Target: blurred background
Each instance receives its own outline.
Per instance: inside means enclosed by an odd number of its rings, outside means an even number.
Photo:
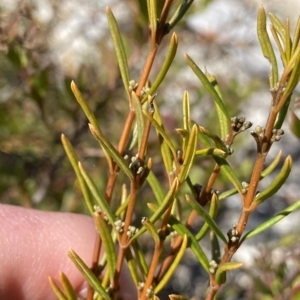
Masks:
[[[0,196],[0,202],[45,210],[87,213],[74,173],[66,157],[59,137],[63,132],[70,139],[80,158],[97,184],[100,190],[104,190],[108,174],[103,153],[89,133],[87,122],[70,89],[70,81],[74,80],[98,118],[100,126],[115,145],[118,141],[128,109],[105,13],[105,7],[110,6],[121,28],[129,62],[131,77],[138,82],[148,51],[149,30],[145,1],[132,0],[122,1],[112,0],[66,1],[48,0],[24,1],[2,0],[0,4]],[[175,140],[180,141],[173,128],[181,127],[182,100],[183,92],[187,89],[190,94],[193,119],[199,124],[211,130],[217,130],[216,113],[213,102],[196,77],[185,63],[183,54],[187,52],[201,68],[216,76],[231,116],[244,116],[256,126],[265,124],[271,100],[268,83],[269,65],[262,55],[256,34],[256,16],[260,4],[264,5],[267,13],[272,11],[283,23],[288,16],[293,30],[299,16],[299,5],[297,0],[280,1],[196,0],[185,18],[174,28],[180,42],[175,61],[159,90],[157,100],[167,128]],[[229,277],[221,299],[268,299],[265,295],[271,295],[272,299],[285,299],[285,291],[290,288],[300,270],[299,235],[299,213],[295,213],[254,240],[245,244],[234,259],[245,262],[245,268],[233,278]],[[284,125],[285,134],[280,142],[275,144],[268,157],[267,164],[282,150],[284,158],[291,153],[295,165],[287,182],[274,198],[262,205],[253,215],[248,225],[249,230],[300,198],[299,140],[292,134],[287,121]],[[207,283],[190,253],[185,259],[170,284],[170,291],[179,293],[185,291],[189,297],[202,295]],[[237,138],[233,147],[236,153],[229,160],[240,178],[246,181],[251,173],[256,147],[253,138],[247,132]],[[238,218],[240,207],[239,197],[232,197],[222,203],[219,221],[225,233]],[[200,160],[198,169],[192,170],[192,180],[204,185],[214,164],[209,160]],[[166,54],[170,35],[162,43],[150,77],[154,79]],[[153,148],[154,170],[164,178],[160,166],[156,138],[154,134],[149,146]],[[221,192],[231,187],[229,183],[219,180],[216,187]],[[272,181],[272,177],[262,181],[260,189],[264,188]],[[293,98],[299,97],[300,91],[298,87]],[[253,264],[257,266],[254,271],[250,268]],[[117,189],[115,197],[120,195]]]

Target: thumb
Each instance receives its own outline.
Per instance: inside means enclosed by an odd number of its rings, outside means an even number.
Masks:
[[[96,232],[92,218],[86,216],[68,213],[45,212],[7,205],[0,205],[0,218],[1,222],[0,231],[0,238],[1,242],[0,247],[0,299],[16,299],[20,300],[35,299],[51,300],[56,298],[49,284],[48,277],[52,277],[55,281],[59,281],[59,272],[61,271],[66,274],[74,288],[78,292],[84,288],[84,279],[67,255],[68,249],[71,248],[80,256],[87,265],[90,265]],[[130,275],[123,272],[121,282],[125,283],[127,293],[136,290],[130,277]]]

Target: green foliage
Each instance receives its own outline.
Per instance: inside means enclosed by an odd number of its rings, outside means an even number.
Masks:
[[[215,77],[207,72],[203,72],[189,55],[185,54],[187,64],[198,78],[212,99],[217,126],[209,129],[191,119],[190,95],[186,90],[183,95],[182,116],[182,126],[169,133],[167,124],[162,116],[159,90],[175,60],[178,44],[178,36],[173,32],[167,51],[162,48],[162,42],[179,21],[185,16],[193,1],[184,0],[180,3],[167,0],[162,5],[153,0],[148,0],[147,5],[140,4],[141,18],[148,16],[150,34],[144,42],[148,47],[148,52],[137,84],[131,77],[130,52],[130,42],[123,39],[121,27],[110,8],[105,9],[107,17],[119,72],[114,77],[123,81],[123,87],[114,91],[107,82],[103,83],[101,94],[96,93],[99,81],[86,78],[84,72],[80,74],[77,85],[66,77],[65,84],[70,83],[71,89],[78,104],[60,103],[63,113],[56,117],[66,119],[63,125],[53,126],[46,110],[50,77],[46,70],[32,63],[32,72],[27,74],[27,94],[38,108],[43,133],[62,131],[61,140],[68,159],[75,172],[80,189],[76,191],[78,199],[84,198],[89,213],[93,216],[98,233],[92,262],[100,268],[89,268],[73,250],[69,249],[69,256],[88,283],[90,299],[119,299],[120,275],[125,261],[132,276],[139,299],[159,299],[159,294],[166,286],[188,249],[193,253],[209,283],[207,290],[203,290],[201,298],[214,299],[230,273],[242,266],[242,262],[234,262],[234,253],[243,246],[244,241],[268,229],[300,206],[300,199],[251,231],[244,232],[251,215],[262,203],[271,199],[283,185],[289,176],[292,166],[291,156],[287,156],[280,171],[272,183],[261,192],[257,193],[258,182],[270,174],[280,163],[281,151],[269,166],[265,166],[266,158],[274,143],[279,141],[283,133],[281,127],[287,115],[293,92],[299,82],[300,70],[300,26],[298,21],[293,40],[290,36],[289,21],[284,26],[277,17],[271,14],[271,31],[281,55],[284,70],[280,75],[276,56],[266,26],[267,19],[263,6],[259,9],[257,21],[257,33],[263,54],[271,64],[270,85],[272,101],[265,117],[265,126],[257,126],[251,133],[256,143],[256,156],[252,162],[252,172],[248,177],[248,182],[243,181],[229,159],[234,156],[232,148],[237,135],[244,132],[253,125],[243,117],[238,118],[230,115],[231,110]],[[81,149],[76,149],[77,135],[83,129],[76,125],[81,118],[78,107],[82,109],[91,133],[100,147],[101,158],[95,169],[90,169],[83,156],[83,149],[95,141],[84,142]],[[241,201],[240,217],[236,225],[229,229],[221,228],[218,218],[221,201],[237,193]],[[8,43],[7,58],[14,67],[26,72],[31,62],[30,57],[22,45]],[[75,299],[76,295],[66,275],[60,274],[60,286],[50,278],[50,283],[58,299]],[[206,170],[206,182],[202,187],[192,182],[192,173],[203,168],[202,161],[210,161],[212,168]],[[121,112],[118,116],[114,104],[108,106],[109,116],[105,116],[102,105],[112,94],[121,99]],[[276,283],[272,286],[259,282],[263,294],[273,295]],[[165,58],[158,72],[154,72],[154,63],[160,53],[161,48]],[[226,189],[221,194],[214,189],[217,180],[226,181]],[[145,236],[154,250],[151,254],[143,252]],[[203,248],[202,241],[207,238],[211,243],[211,257]],[[143,214],[140,229],[133,225],[135,215],[141,216],[140,206]],[[198,218],[204,221],[202,227],[194,234],[192,228]],[[58,89],[54,92],[70,99],[68,89]],[[121,136],[110,135],[112,123],[115,128],[121,128]],[[104,254],[101,258],[97,250],[103,244]],[[180,295],[170,295],[170,299],[185,299]],[[58,151],[57,160],[61,161],[65,155]],[[152,137],[151,128],[156,130],[156,137]],[[148,27],[141,19],[138,25]],[[145,193],[148,210],[143,202]],[[294,125],[293,130],[297,135],[299,130]],[[294,113],[294,124],[299,121]],[[146,255],[151,255],[151,262],[146,259]],[[276,277],[283,278],[284,271]],[[113,121],[121,116],[121,122]],[[55,134],[51,138],[60,141]],[[283,265],[279,270],[287,268]],[[228,238],[223,234],[227,231]]]

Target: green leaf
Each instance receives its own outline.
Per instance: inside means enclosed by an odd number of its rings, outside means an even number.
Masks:
[[[110,157],[114,160],[121,170],[132,180],[134,176],[131,170],[128,166],[126,161],[114,147],[106,138],[102,133],[101,131],[96,130],[96,129],[92,124],[88,124],[91,132],[95,138],[106,152],[109,153]]]
[[[216,106],[218,116],[219,124],[220,124],[221,138],[225,141],[229,135],[231,130],[232,130],[227,115],[223,113],[222,109],[217,105]],[[210,75],[206,70],[205,75],[217,93],[222,102],[223,102],[223,98],[217,81],[215,77],[215,76]]]
[[[259,40],[264,57],[266,57],[269,61],[271,65],[270,85],[272,89],[274,86],[278,81],[278,70],[276,58],[267,30],[266,25],[266,15],[263,7],[262,5],[259,9],[258,13],[257,24],[257,32]]]
[[[172,203],[174,200],[179,187],[179,182],[177,178],[175,178],[172,185],[165,198],[153,215],[150,217],[150,221],[153,223],[155,223],[163,214],[166,210]]]
[[[164,194],[161,187],[161,183],[159,182],[157,178],[153,172],[154,171],[150,171],[148,176],[147,179],[148,182],[150,186],[152,191],[154,194],[155,198],[160,205],[162,203],[164,198]]]
[[[148,16],[149,18],[150,28],[152,32],[152,35],[154,31],[154,35],[156,34],[157,24],[157,5],[156,0],[147,0]]]
[[[95,224],[101,238],[101,240],[103,244],[107,260],[108,271],[110,276],[110,282],[113,282],[114,278],[115,271],[117,258],[114,243],[107,223],[98,213],[94,213]]]
[[[176,129],[176,130],[183,138],[183,143],[182,150],[187,149],[189,140],[190,132],[190,104],[189,95],[187,91],[185,91],[183,97],[183,129]]]
[[[124,46],[122,40],[119,28],[115,18],[110,8],[108,7],[107,6],[106,11],[107,17],[111,34],[113,39],[114,47],[117,57],[119,67],[124,86],[127,93],[129,96],[129,87],[130,77],[126,54]]]
[[[72,81],[71,84],[71,89],[77,101],[81,107],[85,115],[96,130],[98,132],[102,135],[102,133],[96,118],[83,97],[81,93],[78,89],[74,81]],[[110,156],[108,154],[104,148],[104,153],[108,162],[110,170],[114,169],[113,168],[112,165],[112,161]]]
[[[296,27],[294,33],[292,48],[291,52],[293,55],[299,43],[300,37],[300,18],[299,16],[297,22]]]
[[[190,102],[188,90],[184,92],[183,101],[183,128],[188,131],[189,131],[190,117]]]
[[[212,232],[211,230],[210,234],[211,248],[211,254],[212,260],[213,260],[218,264],[220,263],[221,259],[221,254],[219,242],[217,237],[213,230]]]
[[[190,57],[186,54],[185,53],[185,57],[187,62],[196,75],[200,80],[206,89],[210,94],[212,97],[219,112],[218,115],[221,114],[222,116],[220,120],[219,119],[221,129],[223,125],[225,131],[225,128],[229,128],[230,120],[229,115],[227,109],[219,95],[213,85],[206,76]]]
[[[224,142],[219,136],[212,133],[208,130],[201,126],[199,126],[200,132],[207,136],[212,140],[214,141],[216,147],[220,149],[227,154],[226,155],[226,157],[229,153],[228,152],[228,148],[227,148],[225,143]]]
[[[93,196],[97,202],[101,209],[106,215],[110,223],[113,225],[115,220],[107,202],[101,197],[96,187],[96,186],[91,178],[84,169],[81,163],[80,162],[78,163],[79,169],[85,181]]]
[[[77,300],[77,296],[75,291],[69,280],[66,275],[62,272],[60,274],[60,279],[64,288],[68,300]]]
[[[240,268],[243,264],[244,263],[236,262],[227,262],[218,267],[218,268],[215,275],[215,280],[218,284],[222,284],[225,282],[224,279],[226,280],[226,271],[229,271],[234,270]]]
[[[280,150],[275,158],[272,162],[272,163],[268,164],[270,165],[262,171],[260,179],[261,180],[273,172],[278,165],[282,156],[282,151]]]
[[[221,170],[235,187],[240,194],[242,193],[242,187],[241,183],[235,174],[233,170],[225,159],[220,157],[221,156],[214,156],[213,154],[213,157],[217,164],[220,166]]]
[[[146,261],[145,254],[142,248],[139,244],[137,239],[136,239],[132,241],[132,247],[134,251],[135,254],[134,259],[134,264],[139,266],[143,278],[146,278],[148,274],[149,270],[148,266]]]
[[[156,229],[151,221],[147,218],[143,218],[142,221],[143,226],[144,226],[153,238],[155,242],[156,245],[159,244],[160,240],[160,238],[158,234]]]
[[[187,235],[183,235],[183,240],[180,248],[173,262],[170,266],[167,271],[163,277],[159,282],[155,288],[154,291],[155,295],[156,294],[162,290],[166,285],[169,280],[176,270],[176,269],[184,254],[187,247],[188,241]]]
[[[132,278],[134,282],[134,283],[137,287],[140,281],[141,282],[142,281],[138,272],[137,267],[140,266],[140,262],[139,258],[135,252],[135,257],[133,257],[132,253],[128,249],[125,254],[126,258],[126,262]],[[131,245],[133,250],[135,251],[135,249],[134,243],[138,241],[136,241],[135,239]]]
[[[198,260],[205,270],[209,273],[209,262],[207,257],[192,233],[178,220],[173,216],[171,214],[169,221],[169,223],[173,229],[183,237],[186,235],[191,243],[190,247],[193,252]]]
[[[137,130],[138,144],[138,148],[139,150],[143,139],[144,131],[144,118],[143,113],[142,106],[139,99],[133,90],[132,94],[132,98],[133,104],[135,110],[136,116]]]
[[[278,175],[276,177],[268,187],[263,191],[259,194],[257,196],[255,199],[255,205],[258,205],[262,203],[267,199],[273,196],[281,187],[289,176],[292,166],[292,160],[291,156],[288,156],[285,160],[282,168]]]
[[[200,128],[204,128],[200,126],[195,123],[197,122],[191,121],[191,124],[196,124],[198,126],[199,126],[198,134],[198,138],[199,140],[205,148],[215,148],[215,144],[212,140],[211,138],[210,138],[200,130]]]
[[[148,95],[153,95],[154,93],[158,88],[164,79],[175,57],[178,45],[178,40],[177,36],[174,32],[171,38],[169,48],[165,59],[161,67],[159,72],[149,90],[142,100],[141,103],[143,103],[148,99]]]
[[[299,139],[300,139],[300,121],[296,114],[295,114],[293,110],[290,110],[290,118],[289,122],[290,124],[290,128],[294,135]]]
[[[195,155],[197,144],[197,133],[198,129],[196,125],[194,125],[191,130],[190,136],[187,147],[184,151],[184,159],[183,164],[181,167],[180,174],[179,172],[178,179],[180,183],[181,183],[185,181],[190,171]]]
[[[68,299],[64,294],[59,287],[51,277],[48,278],[52,289],[56,296],[59,300],[68,300]]]
[[[300,78],[300,44],[299,44],[296,49],[291,58],[286,68],[286,70],[292,70],[292,72],[288,80],[288,82],[283,94],[284,97],[287,98],[292,94],[298,83]]]
[[[171,151],[173,158],[176,158],[176,151],[174,146],[172,142],[162,126],[147,112],[143,110],[144,115],[149,119],[154,126],[158,134],[162,137],[163,141],[161,141],[162,153],[167,169],[168,172],[171,172],[173,168],[172,163],[172,162],[169,151]],[[155,116],[157,110],[155,108]],[[165,145],[169,148],[166,148],[164,144],[167,144]]]
[[[227,155],[227,153],[220,149],[216,148],[209,148],[207,149],[198,150],[195,152],[195,156],[213,156],[211,155],[219,156],[223,158],[225,158]]]
[[[274,14],[270,13],[269,12],[269,17],[272,24],[276,30],[276,31],[280,36],[283,44],[287,43],[286,42],[286,29],[284,25],[281,22]]]
[[[173,167],[173,160],[175,160],[176,151],[171,141],[168,136],[165,132],[162,120],[157,106],[155,102],[153,102],[155,110],[153,117],[159,127],[156,130],[158,137],[159,140],[162,157],[167,174],[172,174],[174,168]],[[164,136],[160,134],[160,128],[165,135]],[[167,139],[166,141],[164,138],[165,136]],[[170,144],[172,148],[169,147]]]
[[[178,7],[173,15],[169,21],[170,27],[170,29],[174,28],[175,25],[180,21],[187,11],[193,2],[195,0],[185,0],[181,2],[180,6],[178,6]]]
[[[155,210],[154,214],[150,217],[150,222],[154,224],[163,214],[170,205],[171,205],[175,198],[179,185],[178,179],[176,178],[175,178],[171,187],[161,204],[157,207],[155,206]],[[134,239],[141,235],[141,234],[145,232],[145,227],[143,227],[136,233],[132,239]],[[148,207],[154,206],[153,204],[148,203]]]
[[[102,286],[100,281],[99,280],[95,275],[76,253],[75,252],[74,250],[70,249],[69,248],[68,255],[78,269],[87,281],[99,295],[103,297],[108,300],[111,299],[107,292],[106,291]]]
[[[273,217],[267,221],[259,225],[254,229],[248,232],[242,239],[240,243],[241,243],[245,240],[250,238],[268,229],[277,223],[291,213],[295,211],[300,208],[300,200],[298,200],[298,201],[291,205],[285,209],[278,213]]]
[[[205,222],[205,223],[201,230],[200,231],[195,237],[197,241],[198,241],[203,238],[203,237],[206,233],[202,231],[204,231],[205,230],[207,232],[206,227],[204,230],[203,227],[205,226],[210,228],[226,243],[227,243],[227,239],[226,238],[223,234],[221,230],[215,222],[213,218],[214,217],[216,216],[218,207],[217,200],[217,196],[214,194],[211,205],[209,214],[205,211],[199,203],[192,198],[190,198],[187,194],[186,196],[186,200],[191,207],[197,212],[197,214],[201,216]]]
[[[83,194],[85,201],[90,212],[92,214],[94,210],[93,207],[94,207],[94,203],[93,202],[87,186],[81,173],[78,166],[78,162],[79,160],[71,144],[67,138],[63,133],[61,136],[61,140],[66,153],[69,160],[76,174],[76,176],[79,182],[81,190]]]

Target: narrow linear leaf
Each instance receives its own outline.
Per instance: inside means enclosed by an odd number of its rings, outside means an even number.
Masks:
[[[154,214],[149,218],[151,223],[153,223],[154,224],[163,214],[172,203],[174,201],[179,185],[178,179],[176,178],[175,178],[171,187],[161,204],[158,207],[150,203],[148,203],[148,206],[151,210],[151,207],[155,207],[154,212]],[[145,227],[143,227],[136,233],[132,239],[135,239],[146,231]]]
[[[156,0],[147,0],[148,16],[149,18],[150,28],[152,32],[152,36],[154,33],[154,35],[156,34],[157,24],[157,5]]]
[[[242,187],[241,183],[235,174],[233,170],[230,166],[226,160],[218,156],[214,156],[213,154],[213,157],[217,164],[220,166],[221,170],[235,187],[241,195]]]
[[[165,59],[161,67],[159,72],[149,90],[142,100],[141,103],[143,103],[148,99],[148,95],[153,95],[158,88],[168,72],[168,71],[170,67],[171,66],[176,54],[178,45],[178,39],[176,33],[173,33],[170,42],[169,48]]]
[[[168,146],[174,158],[175,156],[176,158],[176,151],[174,146],[164,129],[161,125],[159,125],[157,121],[147,112],[143,110],[144,115],[149,119],[154,126],[157,131],[162,137]]]
[[[289,19],[286,20],[285,35],[285,51],[287,59],[287,61],[289,61],[291,56],[291,46],[290,29],[290,23]]]
[[[164,165],[168,175],[172,172],[173,172],[173,160],[175,160],[176,154],[175,149],[171,141],[168,137],[168,136],[165,132],[162,120],[157,106],[155,102],[153,102],[155,111],[153,117],[154,121],[155,120],[158,127],[156,130],[158,137],[160,145],[160,148]],[[160,131],[164,133],[164,136],[160,134]],[[164,137],[166,137],[168,141],[166,141]],[[154,122],[152,124],[155,126]],[[172,148],[169,147],[170,144]],[[151,116],[150,113],[149,116]]]
[[[272,24],[280,36],[283,44],[285,45],[286,43],[286,29],[284,25],[282,23],[274,14],[270,13],[269,12],[269,17]]]
[[[79,160],[70,142],[64,134],[61,135],[61,140],[65,151],[70,162],[75,172],[77,178],[86,203],[89,210],[92,215],[93,212],[94,203],[93,202],[87,186],[81,173],[78,166],[78,162]]]
[[[278,165],[282,156],[282,151],[280,150],[273,161],[269,165],[269,166],[262,171],[260,179],[261,180],[273,172]]]
[[[99,131],[100,131],[100,129],[99,125],[95,116],[89,107],[86,101],[83,97],[81,93],[77,87],[74,81],[72,81],[71,84],[71,89],[77,101],[81,107],[85,115],[88,119],[91,124]]]
[[[215,89],[213,85],[201,70],[190,57],[186,54],[185,53],[185,58],[187,62],[196,75],[200,80],[208,92],[209,92],[213,99],[215,103],[223,114],[225,119],[226,119],[228,124],[230,124],[230,120],[229,115],[227,109],[222,100]]]
[[[293,55],[299,43],[300,37],[300,18],[299,16],[297,22],[296,27],[294,33],[292,48],[291,52]]]
[[[225,152],[227,156],[229,154],[228,151],[228,147],[227,149],[226,145],[222,139],[217,135],[212,133],[208,130],[205,128],[201,126],[199,126],[199,128],[201,132],[202,133],[208,137],[214,142],[215,146]]]
[[[61,290],[54,280],[50,277],[48,277],[49,281],[50,284],[52,289],[56,296],[59,300],[68,300],[68,299]]]
[[[163,214],[166,210],[172,203],[174,200],[179,187],[179,182],[177,178],[175,178],[172,185],[165,198],[159,207],[155,212],[150,218],[151,223],[155,223]]]
[[[213,260],[218,264],[220,263],[221,259],[221,252],[219,242],[217,237],[214,231],[210,231],[210,235],[211,249],[211,254],[212,260]]]
[[[107,17],[111,34],[113,39],[114,47],[117,57],[119,67],[124,86],[127,93],[129,96],[129,87],[130,77],[126,54],[119,28],[116,20],[110,8],[108,7],[107,6],[106,11]]]
[[[199,241],[206,235],[209,230],[210,229],[226,243],[227,241],[225,237],[220,229],[214,220],[216,218],[218,210],[218,196],[214,193],[212,197],[208,215],[206,212],[202,207],[201,205],[197,203],[194,199],[190,199],[192,198],[186,196],[187,201],[193,208],[197,213],[197,214],[201,216],[205,222],[201,229],[200,230],[196,235],[195,237],[197,241]]]
[[[215,148],[215,143],[206,135],[200,130],[198,130],[198,138],[202,145],[206,148]],[[193,125],[196,124],[199,128],[199,129],[204,127],[199,126],[195,121],[191,121],[192,126]]]
[[[129,152],[131,150],[137,145],[138,141],[138,132],[139,134],[138,127],[136,120],[135,123],[133,127],[133,131],[132,138],[129,148]]]
[[[263,202],[267,199],[274,195],[281,187],[289,176],[292,166],[292,160],[291,156],[288,156],[285,160],[282,168],[278,175],[276,177],[268,187],[258,195],[255,199],[255,205],[261,204]]]
[[[186,235],[191,243],[190,247],[196,257],[208,274],[209,272],[209,262],[207,257],[197,240],[195,238],[193,234],[178,220],[173,216],[171,214],[169,221],[169,223],[173,229],[183,237]]]
[[[190,125],[190,104],[189,95],[187,91],[185,91],[183,97],[183,129],[176,129],[176,130],[183,138],[183,144],[182,149],[187,149],[189,140],[190,132],[189,123]]]
[[[226,273],[226,271],[232,271],[230,270],[240,269],[238,268],[242,267],[243,263],[237,262],[227,262],[218,267],[218,268],[215,275],[215,281],[219,284],[223,284],[223,278],[225,278],[224,273]]]
[[[94,213],[95,224],[101,238],[104,248],[107,260],[107,264],[110,280],[111,283],[112,281],[113,283],[116,266],[116,264],[117,258],[114,243],[107,223],[98,213]]]
[[[136,239],[132,241],[132,246],[134,250],[135,256],[134,265],[138,264],[140,268],[143,279],[146,278],[149,271],[149,269],[146,260],[145,254],[143,250],[139,244],[137,239]]]
[[[160,240],[159,236],[156,229],[151,221],[147,218],[143,218],[142,223],[143,225],[147,230],[150,234],[154,240],[156,244],[159,244]]]
[[[153,191],[155,198],[160,205],[162,203],[164,198],[164,194],[162,190],[161,185],[157,178],[153,172],[154,171],[150,171],[149,176],[148,174],[147,180],[150,186],[152,191]]]
[[[185,0],[184,2],[183,0],[176,10],[174,14],[169,21],[170,26],[170,30],[171,29],[180,21],[187,11],[191,5],[194,1],[195,0]]]
[[[135,93],[136,92],[132,92],[132,97],[133,105],[135,110],[136,116],[137,132],[138,144],[138,148],[139,150],[143,139],[144,129],[144,118],[142,110],[142,106],[139,99]]]
[[[269,61],[271,65],[270,85],[272,89],[274,86],[278,81],[278,70],[276,58],[268,33],[266,27],[266,15],[263,7],[262,5],[259,9],[258,13],[257,24],[257,31],[258,37],[264,57],[266,57]]]
[[[289,122],[290,128],[294,135],[299,139],[300,139],[300,121],[298,117],[292,109],[290,111],[290,118]]]
[[[273,25],[270,25],[270,30],[271,32],[278,49],[283,63],[283,66],[286,67],[288,62],[287,59],[285,51],[283,47],[282,43],[279,38],[278,33]]]
[[[230,133],[231,127],[227,117],[223,112],[217,104],[216,106],[217,112],[220,126],[221,138],[225,141],[229,135]],[[222,94],[215,76],[213,76],[207,72],[205,72],[205,75],[217,93],[222,102],[224,103],[223,99]]]
[[[66,275],[62,272],[60,274],[60,279],[64,288],[68,300],[77,300],[77,296],[75,291],[69,280]]]
[[[195,156],[209,156],[213,155],[223,157],[221,158],[225,158],[227,156],[226,152],[223,151],[223,150],[216,148],[210,148],[206,149],[198,150],[195,152]]]
[[[254,229],[250,231],[241,239],[240,243],[241,243],[245,240],[250,238],[268,229],[277,223],[291,213],[295,211],[300,208],[300,200],[296,201],[296,202],[285,209],[278,213],[273,217],[267,221],[259,225]]]
[[[180,249],[176,255],[176,256],[173,262],[167,271],[164,276],[159,282],[157,286],[155,287],[154,292],[156,294],[162,290],[166,285],[169,280],[174,273],[176,269],[184,254],[187,247],[188,241],[187,235],[185,235],[184,234],[183,239]]]
[[[183,164],[181,167],[180,174],[179,172],[178,179],[180,183],[181,183],[185,181],[190,171],[195,155],[197,144],[197,136],[198,129],[196,125],[194,125],[191,130],[190,136],[187,147],[184,151],[184,159]]]
[[[68,255],[78,269],[87,281],[100,296],[104,297],[104,299],[110,299],[110,297],[104,288],[99,280],[82,260],[75,252],[74,250],[70,249],[69,248]]]
[[[188,91],[185,91],[183,97],[183,127],[184,129],[189,131],[190,117],[190,100]]]
[[[85,115],[89,121],[94,127],[99,134],[102,135],[102,133],[96,118],[95,116],[89,107],[87,103],[83,97],[81,93],[77,87],[74,81],[72,81],[71,84],[71,89],[77,101],[81,107]],[[112,166],[112,162],[111,158],[104,148],[104,153],[106,157],[107,161],[109,165],[110,170],[114,169],[113,168]]]
[[[141,282],[142,281],[139,275],[139,273],[137,269],[138,265],[139,265],[139,261],[137,257],[133,257],[131,250],[132,249],[127,249],[129,250],[125,252],[126,262],[131,275],[132,279],[133,280],[135,285],[138,286],[139,282]]]
[[[114,218],[112,213],[109,207],[107,202],[101,197],[96,187],[96,186],[91,178],[87,173],[83,167],[83,166],[80,162],[78,163],[79,169],[85,181],[93,196],[97,202],[101,209],[106,215],[111,225],[112,224],[113,226],[114,222]]]
[[[191,207],[197,212],[197,214],[201,216],[205,222],[205,225],[207,225],[226,243],[227,243],[227,239],[226,238],[223,234],[221,230],[215,222],[212,217],[217,213],[217,203],[216,195],[211,206],[210,212],[213,216],[211,216],[203,209],[199,203],[192,198],[187,195],[186,196],[186,200]],[[200,230],[199,234],[196,235],[196,240],[199,241],[203,236],[203,232],[200,232],[203,230]]]
[[[292,69],[292,72],[289,79],[283,95],[285,98],[289,97],[293,92],[299,81],[300,77],[300,43],[292,56],[290,61],[287,67],[286,66],[286,70],[291,69]]]
[[[91,124],[89,124],[89,127],[91,132],[95,138],[100,144],[103,148],[111,157],[116,163],[119,167],[130,179],[131,179],[135,178],[131,170],[128,166],[125,160],[120,154],[109,141],[104,136],[101,132],[97,131],[95,127]]]

